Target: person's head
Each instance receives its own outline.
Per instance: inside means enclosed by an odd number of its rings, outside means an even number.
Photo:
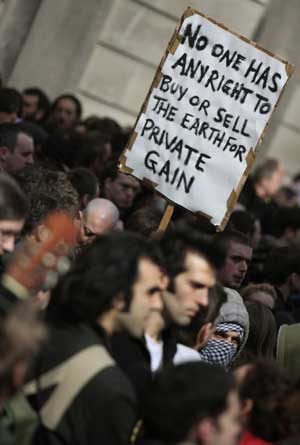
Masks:
[[[20,93],[16,90],[12,88],[0,88],[0,124],[5,123],[15,123],[21,111],[22,101],[22,97]]]
[[[65,173],[49,170],[40,165],[35,164],[26,168],[19,176],[19,180],[23,190],[28,198],[29,204],[29,211],[26,219],[23,233],[28,236],[32,235],[36,241],[44,240],[47,235],[47,230],[42,222],[50,212],[54,210],[63,210],[75,218],[79,208],[79,200],[77,192],[73,187]]]
[[[272,310],[275,304],[276,294],[275,288],[269,283],[261,283],[257,284],[250,284],[241,290],[241,296],[245,302],[250,302],[252,301],[260,303],[266,306]]]
[[[271,310],[263,304],[251,301],[253,302],[246,302],[245,305],[249,315],[250,327],[249,335],[243,351],[241,355],[247,360],[247,356],[251,360],[255,358],[261,358],[272,359],[274,358],[274,354],[276,339],[276,324],[274,316]]]
[[[150,387],[142,409],[142,412],[146,430],[150,437],[170,444],[193,443],[200,445],[237,445],[241,428],[239,420],[239,414],[240,404],[233,376],[218,367],[200,362],[194,362],[167,368],[157,375]]]
[[[245,346],[249,332],[249,316],[242,299],[236,291],[225,287],[227,297],[227,301],[221,306],[219,314],[216,321],[216,326],[213,334],[205,347],[201,349],[200,354],[202,359],[212,364],[218,364],[228,370],[234,363]]]
[[[116,232],[98,237],[76,260],[72,268],[61,280],[53,292],[48,309],[50,319],[56,322],[62,321],[70,323],[84,323],[90,325],[100,324],[108,333],[112,333],[119,329],[125,328],[133,335],[138,336],[142,335],[147,318],[152,309],[162,310],[161,294],[163,289],[162,270],[162,262],[159,251],[153,243],[142,238],[123,232]]]
[[[76,161],[79,166],[85,167],[91,170],[97,177],[101,177],[108,163],[111,159],[111,149],[110,144],[106,137],[97,131],[94,131],[83,137],[83,142],[82,149],[78,154],[77,161]]]
[[[300,250],[289,247],[283,247],[281,248],[277,248],[272,250],[266,260],[265,264],[264,273],[266,278],[272,285],[280,287],[284,286],[288,288],[289,292],[300,292]]]
[[[276,238],[280,239],[281,245],[292,246],[300,247],[300,207],[294,207],[292,208],[281,208],[277,210],[273,217],[272,225],[273,227],[272,233]]]
[[[282,439],[299,433],[300,429],[300,392],[298,387],[292,384],[286,375],[274,361],[263,360],[249,366],[245,376],[241,383],[239,394],[244,405],[247,401],[250,406],[248,410],[247,429],[253,434],[258,437],[269,442],[274,443]]]
[[[0,164],[8,173],[17,174],[27,166],[34,163],[34,148],[33,139],[15,124],[0,124]]]
[[[73,129],[76,124],[80,119],[82,112],[82,107],[80,102],[74,95],[70,94],[64,94],[58,97],[57,97],[49,110],[47,118],[47,123],[51,125],[57,126],[67,133]]]
[[[36,312],[27,301],[15,306],[5,318],[1,318],[0,323],[0,407],[3,408],[3,403],[13,395],[22,385],[31,360],[33,356],[37,351],[46,334],[45,328],[41,322],[37,318]]]
[[[253,250],[250,242],[247,236],[241,233],[232,231],[225,232],[216,235],[214,243],[215,246],[224,251],[225,255],[225,263],[219,268],[217,273],[218,279],[224,286],[235,289],[239,289],[245,277],[252,258],[252,252]]]
[[[99,193],[99,186],[97,178],[89,169],[82,167],[78,167],[73,169],[68,173],[68,177],[71,183],[78,193],[80,202],[80,207],[82,210],[85,209],[89,202],[94,198],[98,197]]]
[[[159,209],[153,207],[147,206],[148,207],[143,207],[136,210],[132,212],[126,220],[125,229],[135,233],[139,233],[145,237],[149,237],[156,236],[159,225],[163,215]]]
[[[79,243],[82,245],[88,244],[94,241],[96,237],[108,232],[115,230],[119,219],[119,212],[117,207],[110,201],[106,199],[100,198],[95,198],[89,202],[86,208],[82,213],[80,230],[79,237]]]
[[[201,349],[205,346],[213,334],[215,328],[216,320],[219,314],[222,305],[227,301],[227,297],[226,293],[220,285],[217,284],[209,290],[208,303],[207,308],[200,311],[192,319],[189,325],[177,327],[177,337],[180,342],[199,351]]]
[[[226,227],[226,231],[236,231],[246,235],[249,239],[253,248],[257,246],[259,242],[261,237],[261,233],[260,224],[258,220],[249,212],[242,210],[235,210],[231,215],[228,223]]]
[[[4,173],[0,173],[0,256],[5,252],[10,252],[14,250],[16,238],[18,237],[23,227],[28,207],[26,198],[16,182],[11,177]]]
[[[23,91],[22,116],[23,119],[35,122],[41,122],[45,116],[50,106],[50,101],[45,92],[40,89],[41,88],[33,87],[31,88],[27,88]]]
[[[263,199],[269,198],[275,195],[278,190],[282,184],[284,172],[282,166],[278,160],[274,159],[265,159],[256,169],[252,177],[253,178],[254,188],[257,196]]]
[[[214,259],[209,243],[202,238],[199,234],[190,228],[173,231],[165,236],[160,243],[165,259],[167,272],[170,279],[168,292],[164,293],[164,300],[168,312],[171,318],[176,324],[183,325],[189,324],[193,317],[201,310],[205,309],[208,305],[209,291],[215,284],[216,279],[215,274],[214,263]]]
[[[18,127],[25,133],[31,137],[32,137],[34,143],[35,155],[35,159],[36,157],[37,159],[40,154],[41,148],[45,143],[48,137],[48,135],[44,129],[39,125],[37,123],[26,121],[22,121],[18,123]]]
[[[112,201],[119,209],[125,211],[131,208],[134,202],[135,198],[140,190],[140,186],[139,181],[132,176],[122,173],[117,171],[115,165],[114,167],[107,169],[104,174],[103,185],[103,196],[108,199]]]
[[[282,186],[277,192],[274,196],[274,202],[280,207],[284,207],[289,208],[294,207],[299,204],[298,203],[298,196],[297,192],[290,187],[288,186]]]
[[[114,138],[114,137],[121,133],[122,130],[120,125],[114,120],[108,117],[99,117],[94,115],[87,117],[84,121],[84,123],[88,133],[96,131],[101,133],[103,135],[111,142]]]

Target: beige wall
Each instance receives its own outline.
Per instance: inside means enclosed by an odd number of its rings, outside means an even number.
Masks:
[[[39,0],[40,4],[35,19],[10,77],[10,84],[21,88],[34,85],[43,87],[53,97],[65,91],[76,92],[82,100],[86,114],[108,115],[118,120],[125,125],[133,123],[151,83],[157,66],[165,50],[168,41],[179,17],[188,5],[193,6],[202,12],[224,23],[233,30],[257,41],[277,54],[298,65],[298,43],[297,34],[300,21],[300,0],[84,0]],[[300,132],[298,113],[300,94],[299,82],[300,75],[296,73],[275,114],[261,150],[263,156],[270,155],[280,157],[290,175],[298,169],[298,136]],[[15,2],[24,2],[24,0],[11,0]]]

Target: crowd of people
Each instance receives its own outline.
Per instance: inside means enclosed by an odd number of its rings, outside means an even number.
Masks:
[[[40,88],[27,88],[22,92],[3,86],[0,90],[0,333],[0,444],[30,445],[294,445],[300,443],[300,175],[287,179],[279,160],[265,159],[250,175],[224,231],[218,234],[208,220],[178,207],[164,233],[157,231],[167,203],[136,178],[118,171],[118,160],[132,131],[109,117],[93,116],[82,119],[82,103],[72,94],[64,94],[51,101]],[[55,227],[50,215],[65,215]]]

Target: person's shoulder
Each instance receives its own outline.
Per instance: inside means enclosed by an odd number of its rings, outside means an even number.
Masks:
[[[110,364],[110,365],[100,370],[89,383],[86,388],[86,391],[90,393],[93,397],[97,394],[102,398],[107,398],[112,399],[121,396],[125,396],[130,398],[135,399],[135,394],[132,386],[129,380],[125,374],[120,367],[115,364]]]
[[[195,350],[182,344],[177,344],[177,348],[176,353],[172,362],[176,365],[192,361],[200,361],[200,357],[199,353]]]

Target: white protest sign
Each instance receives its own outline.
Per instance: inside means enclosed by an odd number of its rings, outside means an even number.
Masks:
[[[195,213],[205,214],[215,226],[223,228],[246,179],[255,156],[255,152],[262,138],[268,122],[292,70],[290,65],[197,12],[189,8],[184,14],[158,70],[127,147],[120,160],[120,168],[140,179],[145,180],[169,200]]]

